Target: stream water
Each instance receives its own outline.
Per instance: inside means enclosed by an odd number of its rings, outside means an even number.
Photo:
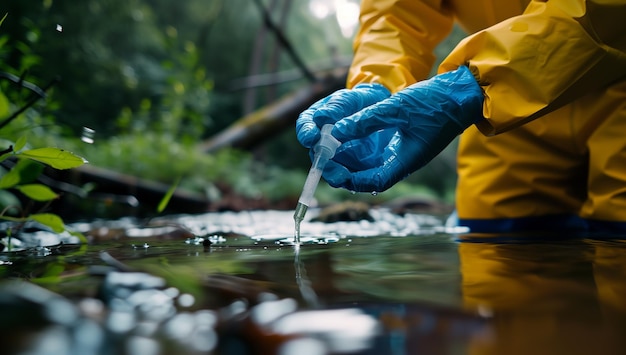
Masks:
[[[385,209],[371,209],[372,221],[323,223],[310,221],[319,212],[312,208],[301,225],[301,244],[295,247],[293,211],[228,212],[189,216],[170,216],[149,221],[123,220],[71,224],[89,238],[89,245],[76,245],[74,238],[31,229],[23,231],[22,244],[0,254],[0,341],[5,354],[344,354],[626,354],[626,244],[618,238],[595,239],[563,236],[525,236],[514,238],[468,235],[462,230],[446,228],[440,216],[414,214],[396,215]]]

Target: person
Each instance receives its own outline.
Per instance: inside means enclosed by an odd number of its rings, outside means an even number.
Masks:
[[[626,231],[626,20],[626,0],[473,1],[453,0],[362,0],[360,15],[360,27],[354,42],[354,58],[348,74],[347,87],[322,99],[300,114],[296,123],[297,138],[304,147],[311,148],[319,137],[319,126],[334,123],[332,134],[342,143],[333,159],[325,168],[323,176],[330,185],[354,191],[384,191],[426,164],[460,134],[457,165],[458,175],[455,201],[458,223],[475,232],[496,232],[565,229],[617,232]],[[450,32],[456,20],[469,33],[442,62],[436,75],[427,78],[434,62],[433,50]]]

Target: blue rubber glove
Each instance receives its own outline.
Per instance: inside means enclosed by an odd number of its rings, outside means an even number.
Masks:
[[[336,122],[332,132],[333,136],[343,143],[338,149],[334,158],[326,165],[323,176],[330,185],[360,192],[384,191],[413,172],[422,167],[445,148],[455,137],[472,124],[482,119],[483,92],[475,79],[467,67],[461,67],[454,71],[438,75],[430,79],[412,85],[384,100]],[[367,148],[362,146],[362,142],[368,142]]]
[[[296,122],[296,133],[298,141],[306,148],[311,148],[320,139],[320,128],[325,124],[333,124],[337,121],[343,118],[351,115],[361,110],[366,107],[388,98],[390,94],[389,90],[382,85],[375,83],[370,84],[361,84],[357,85],[352,89],[342,89],[318,101],[312,105],[306,110],[300,114]]]

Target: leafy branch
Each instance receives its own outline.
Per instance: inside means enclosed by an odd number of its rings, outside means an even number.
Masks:
[[[26,139],[22,136],[14,145],[3,151],[0,157],[0,163],[10,157],[14,157],[18,159],[17,163],[5,174],[0,179],[0,190],[14,189],[20,192],[30,199],[39,202],[45,202],[52,201],[60,196],[46,185],[29,182],[33,179],[31,166],[33,161],[39,162],[60,170],[69,169],[83,165],[86,161],[81,157],[70,152],[57,148],[40,148],[36,149],[22,150],[26,143]],[[59,233],[67,230],[61,218],[55,214],[49,213],[36,213],[27,215],[23,217],[15,217],[6,215],[5,210],[0,215],[0,219],[16,222],[24,223],[28,221],[34,221],[39,223],[48,227],[53,231]]]
[[[4,150],[0,150],[0,164],[11,157],[18,162],[0,177],[0,191],[11,189],[17,190],[31,200],[41,202],[50,202],[60,196],[46,185],[32,182],[41,174],[42,169],[32,169],[33,162],[38,162],[59,170],[75,168],[86,163],[84,158],[62,149],[49,147],[43,148],[25,149],[27,142],[25,137],[21,137]],[[0,122],[0,129],[4,128],[32,106],[39,100],[46,97],[46,91],[59,80],[55,78],[43,88],[24,80],[25,73],[20,77],[4,72],[0,72],[0,79],[5,79],[21,88],[25,88],[33,93],[24,105]],[[58,215],[51,213],[35,213],[23,215],[19,217],[7,215],[8,207],[0,213],[0,219],[23,224],[28,221],[37,222],[48,227],[53,231],[59,233],[66,231],[77,236],[84,242],[84,236],[68,231],[63,221]],[[4,95],[0,92],[0,102],[9,102]],[[6,18],[7,14],[0,20],[0,26]]]

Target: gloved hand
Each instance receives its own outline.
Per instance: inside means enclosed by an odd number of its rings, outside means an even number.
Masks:
[[[352,89],[342,89],[318,101],[312,105],[306,110],[300,114],[296,122],[296,133],[298,141],[306,148],[311,148],[320,139],[320,127],[328,123],[332,124],[341,119],[357,112],[364,108],[380,101],[390,96],[390,92],[382,85],[375,83],[370,84],[361,84],[357,85]]]
[[[461,67],[454,71],[438,75],[430,79],[412,85],[384,100],[336,122],[331,134],[343,143],[338,149],[335,156],[326,166],[323,173],[325,180],[332,186],[360,192],[384,191],[413,172],[422,167],[445,148],[455,137],[472,124],[482,119],[482,106],[484,98],[481,88],[467,67]]]

